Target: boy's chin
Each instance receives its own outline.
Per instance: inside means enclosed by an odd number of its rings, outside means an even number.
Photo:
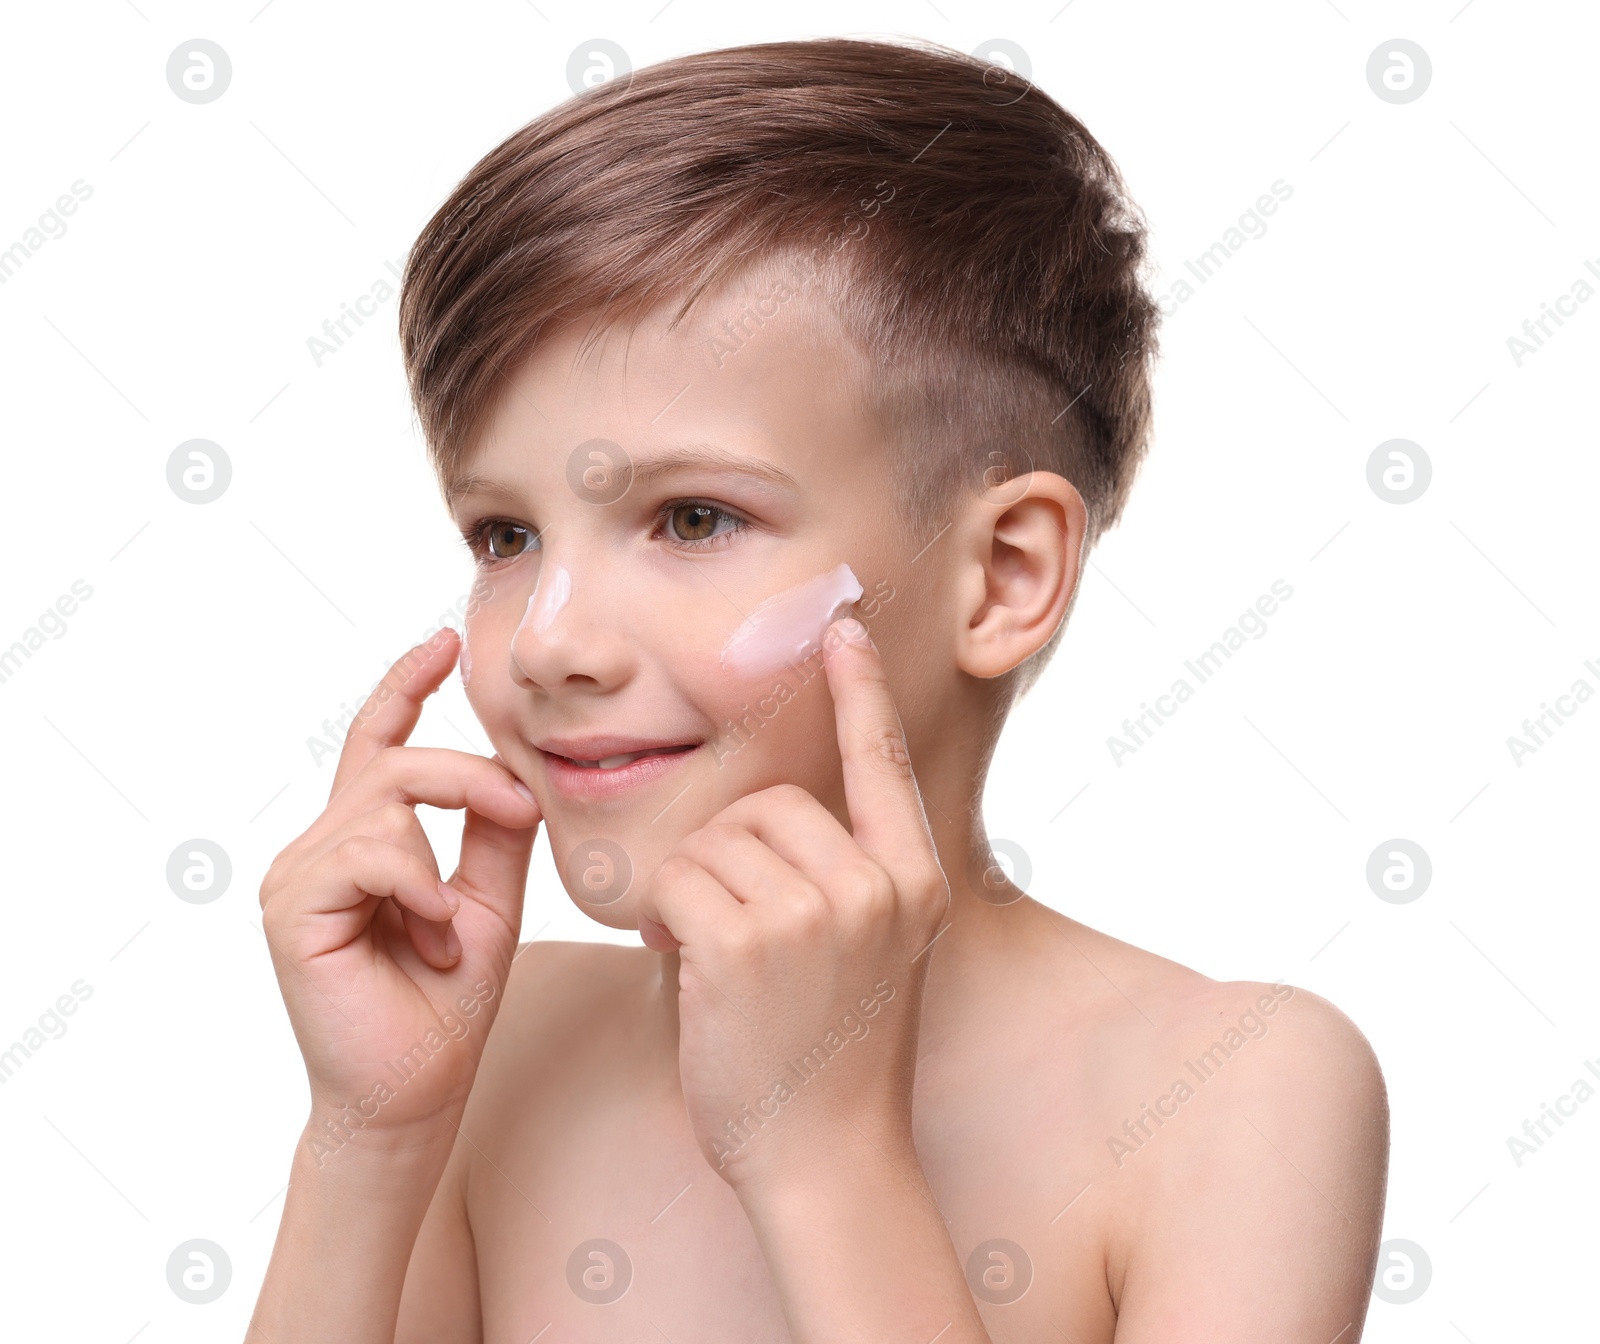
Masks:
[[[546,831],[559,881],[575,907],[597,923],[616,930],[633,932],[638,929],[637,901],[651,876],[679,837],[656,826],[660,834],[649,834],[646,840],[636,840],[625,830],[586,839],[569,828],[558,825]]]
[[[598,904],[588,897],[575,894],[569,890],[569,894],[577,908],[594,921],[608,928],[636,935],[644,947],[657,952],[675,951],[678,945],[666,929],[638,912],[636,896],[633,892],[611,903]]]
[[[592,920],[608,928],[626,932],[639,933],[639,919],[633,908],[634,903],[629,897],[607,905],[596,904],[592,899],[574,894],[569,890],[569,895],[578,909]]]

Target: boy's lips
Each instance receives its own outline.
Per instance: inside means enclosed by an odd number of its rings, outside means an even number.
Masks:
[[[544,759],[548,778],[557,792],[574,799],[609,797],[629,790],[675,769],[702,744],[694,741],[665,742],[617,736],[553,739],[536,744]]]
[[[607,736],[596,735],[582,738],[552,738],[534,744],[546,754],[563,757],[572,762],[593,763],[621,756],[686,749],[699,745],[699,741],[690,739],[655,740],[615,735]]]

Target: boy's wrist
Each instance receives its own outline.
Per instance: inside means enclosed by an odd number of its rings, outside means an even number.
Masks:
[[[726,1177],[747,1210],[756,1205],[789,1206],[840,1197],[845,1198],[885,1177],[924,1183],[909,1121],[887,1119],[872,1120],[858,1116],[828,1133],[812,1132],[790,1153],[753,1152]]]
[[[414,1175],[444,1167],[455,1141],[460,1110],[400,1126],[355,1125],[350,1110],[314,1105],[300,1136],[295,1155],[296,1169],[336,1178],[343,1174],[358,1182],[369,1176],[382,1180],[386,1173],[408,1172]]]
[[[841,1142],[835,1152],[818,1152],[808,1172],[790,1172],[763,1185],[739,1191],[741,1202],[776,1284],[795,1340],[855,1341],[908,1338],[908,1323],[927,1317],[915,1337],[970,1341],[987,1340],[952,1240],[913,1144],[866,1141],[857,1133],[854,1143]]]

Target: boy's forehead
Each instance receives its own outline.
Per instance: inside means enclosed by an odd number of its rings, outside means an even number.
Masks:
[[[771,281],[744,273],[703,295],[676,326],[670,323],[678,302],[660,305],[632,324],[571,319],[544,336],[506,383],[472,450],[465,455],[447,490],[453,500],[478,477],[492,478],[531,467],[534,456],[554,468],[586,441],[617,443],[647,471],[696,464],[711,468],[742,459],[775,485],[793,488],[808,464],[864,448],[871,431],[862,404],[859,368],[844,340],[831,339],[833,323],[812,294],[800,291],[783,300],[774,295]]]
[[[595,313],[567,319],[533,356],[539,376],[595,381],[618,380],[642,385],[663,367],[705,386],[715,380],[732,384],[794,369],[790,381],[803,381],[805,368],[836,363],[845,343],[843,325],[817,284],[791,284],[775,263],[741,268],[699,294],[686,312],[679,314],[684,295],[674,295],[632,320],[611,320]]]

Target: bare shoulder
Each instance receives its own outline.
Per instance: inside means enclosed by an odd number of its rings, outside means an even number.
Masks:
[[[1107,1084],[1094,1090],[1103,1186],[1115,1195],[1108,1227],[1107,1278],[1118,1310],[1118,1344],[1177,1338],[1196,1341],[1260,1337],[1333,1338],[1363,1320],[1376,1256],[1387,1180],[1389,1117],[1384,1078],[1369,1041],[1347,1014],[1316,992],[1282,982],[1220,981],[1067,920],[1064,929],[1111,987],[1094,996],[1104,1015],[1080,1041],[1081,1049],[1115,1041],[1119,1056],[1101,1069]]]
[[[1093,1033],[1128,1048],[1117,1052],[1135,1071],[1187,1060],[1192,1054],[1209,1055],[1213,1071],[1237,1056],[1251,1067],[1230,1070],[1230,1077],[1268,1091],[1295,1091],[1326,1082],[1351,1095],[1354,1102],[1386,1105],[1382,1075],[1369,1041],[1352,1020],[1325,997],[1283,982],[1218,981],[1182,964],[1092,928],[1054,911],[1041,911],[1062,941],[1053,945],[1080,970],[1065,1009]],[[1275,1039],[1271,1051],[1246,1048],[1271,1036]]]
[[[1248,1041],[1254,1020],[1261,1022],[1260,1033],[1276,1032],[1279,1044],[1270,1065],[1263,1060],[1260,1068],[1249,1074],[1250,1081],[1269,1092],[1288,1089],[1302,1096],[1311,1086],[1347,1095],[1352,1106],[1387,1105],[1381,1068],[1370,1043],[1358,1026],[1331,1001],[1309,990],[1282,982],[1214,982],[1205,996],[1205,1008],[1231,1048],[1239,1048],[1241,1035]],[[1248,998],[1252,1005],[1239,1014],[1237,1022],[1228,1020],[1230,1008]]]
[[[1312,1144],[1366,1149],[1387,1159],[1388,1114],[1387,1090],[1376,1054],[1362,1030],[1332,1002],[1310,990],[1284,982],[1215,981],[1195,975],[1172,1000],[1171,1039],[1184,1061],[1184,1073],[1194,1084],[1215,1090],[1218,1113],[1238,1119],[1265,1136],[1272,1125],[1291,1138]]]

